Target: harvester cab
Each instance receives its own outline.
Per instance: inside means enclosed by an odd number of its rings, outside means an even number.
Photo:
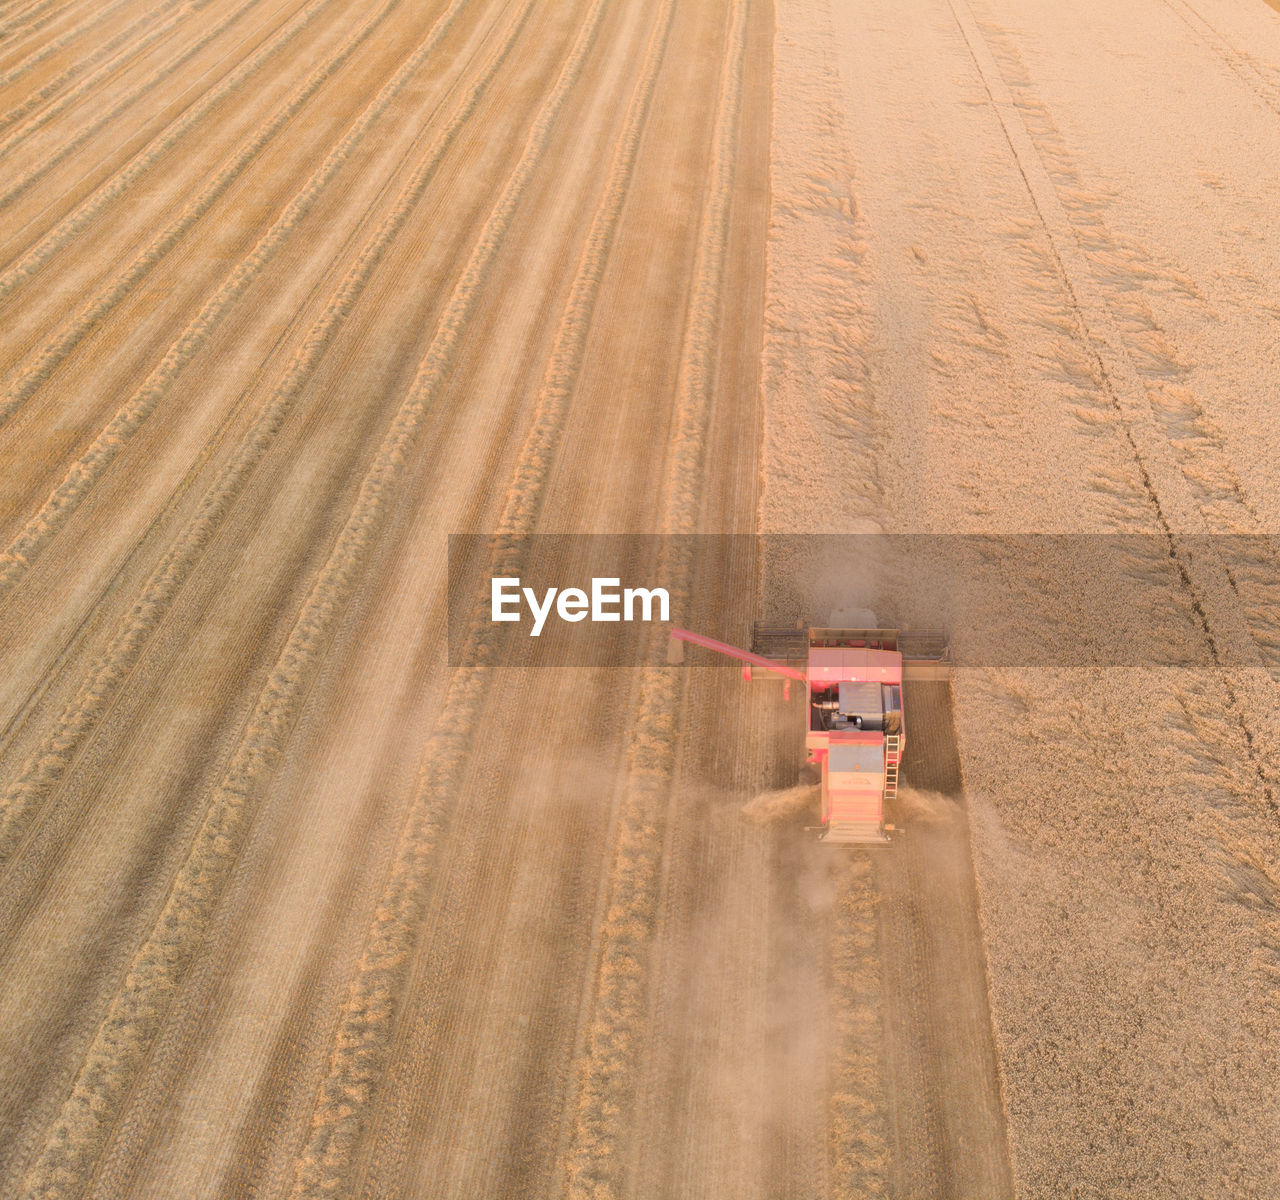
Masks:
[[[900,766],[906,743],[903,678],[946,680],[952,663],[946,639],[938,634],[907,633],[896,629],[845,627],[778,628],[756,625],[750,652],[680,628],[671,629],[672,639],[700,645],[743,661],[743,678],[782,677],[788,698],[792,682],[803,683],[808,701],[805,740],[808,761],[821,771],[821,840],[836,844],[885,843],[893,826],[885,825],[885,805],[896,796]]]

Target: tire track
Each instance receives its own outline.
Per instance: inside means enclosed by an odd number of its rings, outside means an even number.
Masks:
[[[426,887],[403,981],[382,1051],[386,1081],[378,1083],[346,1174],[353,1199],[419,1194],[428,1178],[439,1196],[537,1195],[530,1179],[544,1181],[553,1159],[548,1156],[546,1112],[554,1108],[563,1059],[537,1039],[534,1012],[550,1015],[554,1042],[563,1044],[565,1031],[553,1015],[575,998],[570,960],[577,955],[561,943],[550,968],[527,941],[508,945],[513,914],[554,911],[559,922],[580,928],[589,921],[594,889],[578,887],[584,845],[590,844],[596,823],[580,810],[558,823],[557,849],[531,872],[525,854],[537,840],[538,817],[559,790],[555,781],[521,789],[519,810],[493,803],[493,795],[513,796],[514,781],[500,765],[496,776],[463,768],[455,794],[465,811],[449,811],[433,857],[437,864]],[[510,1025],[499,1015],[515,989],[521,1015],[531,1019],[507,1054],[496,1057],[494,1039],[505,1039]],[[528,672],[502,689],[519,706],[533,705],[540,691]],[[467,1147],[486,1146],[493,1157],[479,1170]],[[560,692],[559,717],[571,712],[578,696]],[[559,721],[542,732],[563,746]],[[478,804],[467,802],[477,782],[487,797]],[[414,1151],[429,1140],[429,1168]],[[491,713],[497,687],[487,688],[485,714]],[[516,1090],[517,1078],[533,1081],[533,1091]],[[544,1120],[529,1122],[524,1118],[540,1108]],[[478,1095],[486,1097],[478,1113],[470,1102]],[[512,865],[488,872],[486,862]],[[467,998],[481,994],[488,999],[480,1005]]]
[[[881,861],[876,875],[882,968],[887,976],[887,999],[882,1014],[890,1151],[887,1174],[892,1194],[906,1196],[959,1197],[953,1172],[952,1147],[947,1144],[940,1096],[939,1049],[934,1023],[936,1000],[930,993],[927,966],[939,958],[939,950],[921,894],[925,889],[910,848],[899,847],[896,861]],[[844,1145],[845,1154],[836,1160],[837,1178],[856,1171],[857,1157]]]
[[[175,1097],[192,1095],[201,1086],[189,1076],[214,1030],[236,1025],[236,1009],[225,984],[258,968],[245,941],[262,926],[236,920],[262,893],[244,886],[271,854],[302,853],[305,840],[282,850],[282,827],[296,822],[293,814],[265,808],[251,828],[214,925],[198,953],[98,1164],[87,1192],[93,1196],[155,1195],[155,1179],[164,1180],[162,1195],[184,1195],[178,1180],[170,1180],[165,1165],[188,1158],[169,1141],[167,1122]],[[396,790],[395,771],[386,757],[376,779],[366,784],[367,795],[379,801],[359,806],[357,818],[343,831],[350,843],[366,852],[347,856],[318,927],[324,934],[314,938],[294,988],[276,998],[287,1013],[271,1041],[253,1091],[252,1120],[237,1122],[236,1148],[223,1159],[216,1189],[206,1184],[203,1194],[236,1198],[278,1195],[279,1183],[292,1163],[286,1130],[297,1127],[299,1099],[305,1100],[308,1088],[298,1047],[322,1044],[328,1033],[326,997],[335,997],[357,950],[364,917],[352,898],[362,896],[371,904],[380,880],[374,864],[388,861],[392,833],[382,818],[386,796]],[[316,693],[330,694],[323,676],[315,685]],[[326,659],[323,675],[332,675],[332,653]],[[424,613],[424,620],[443,623],[439,615]],[[335,946],[349,947],[344,956],[335,955]],[[311,736],[300,727],[295,736]],[[271,887],[279,882],[273,868]]]
[[[269,1037],[268,1065],[259,1072],[252,1093],[254,1118],[238,1125],[228,1181],[218,1193],[232,1197],[279,1195],[292,1177],[296,1136],[310,1112],[317,1068],[323,1064],[331,1030],[331,1015],[338,1007],[362,943],[362,935],[392,855],[397,829],[385,818],[391,795],[404,795],[412,788],[414,763],[406,763],[398,770],[385,758],[376,782],[368,785],[367,796],[380,795],[376,805],[359,807],[359,824],[344,834],[350,845],[362,847],[332,893],[323,935],[313,938],[295,988],[278,1000],[285,1015]],[[135,1141],[127,1125],[143,1125],[153,1146],[164,1137],[163,1129],[149,1128],[148,1103],[158,1108],[175,1092],[191,1093],[187,1079],[193,1045],[204,1042],[207,1030],[221,1026],[222,1008],[211,1014],[207,1003],[253,954],[246,944],[256,927],[238,918],[250,894],[255,908],[264,901],[262,889],[237,886],[218,911],[217,924],[184,986],[173,1016],[166,1021],[161,1044],[148,1058],[146,1083],[130,1098],[130,1111],[113,1139],[145,1160],[153,1155],[146,1141]],[[237,885],[244,885],[249,864],[269,862],[272,817],[279,826],[281,814],[264,808],[263,818],[253,824],[237,872]],[[381,572],[401,541],[402,529],[388,528],[383,535],[382,568],[372,563],[365,596],[384,597]],[[427,639],[406,672],[409,678],[426,678],[434,668],[435,643]],[[439,594],[421,616],[426,627],[444,630],[447,598]],[[346,675],[341,661],[352,650],[335,645],[324,663],[324,676],[338,680]],[[461,528],[476,527],[484,497],[479,490],[466,505]],[[309,738],[329,723],[309,710],[294,737]],[[349,612],[334,641],[339,644],[352,627],[364,625],[365,615]],[[160,1074],[181,1055],[180,1081]],[[333,696],[323,676],[314,687],[317,695]],[[398,710],[397,727],[408,728],[403,710]],[[402,511],[395,519],[397,526],[409,515]]]
[[[321,1195],[343,1186],[365,1125],[364,1112],[387,1059],[395,1019],[407,977],[417,923],[434,863],[435,846],[447,811],[455,798],[489,677],[484,665],[455,670],[425,753],[422,778],[398,843],[388,884],[376,908],[363,953],[336,1028],[327,1073],[320,1086],[307,1143],[299,1158],[294,1195]],[[519,539],[535,528],[549,472],[562,431],[601,280],[631,178],[669,32],[673,5],[668,0],[658,19],[601,200],[593,220],[548,365],[494,541],[494,562],[509,565],[519,560]],[[557,89],[563,92],[578,74],[603,10],[597,1]],[[492,650],[483,632],[489,623],[474,617],[467,633],[467,660],[483,663]]]
[[[1244,621],[1262,662],[1280,682],[1280,624],[1275,620],[1280,594],[1275,578],[1275,551],[1268,537],[1268,529],[1224,451],[1221,432],[1198,397],[1190,368],[1167,342],[1149,304],[1153,290],[1199,302],[1196,286],[1172,263],[1158,259],[1141,246],[1115,237],[1100,206],[1085,199],[1090,192],[1079,178],[1077,166],[1047,108],[1035,98],[1032,82],[1015,48],[1004,39],[993,39],[998,68],[1011,94],[1017,96],[1018,111],[1037,154],[1054,180],[1074,237],[1088,253],[1091,268],[1113,324],[1124,331],[1125,350],[1144,389],[1153,424],[1164,438],[1207,527],[1220,534],[1243,535],[1226,541],[1222,554],[1227,576],[1243,607]],[[1117,427],[1118,413],[1104,391],[1100,399],[1091,376],[1076,412],[1085,429],[1110,437]],[[1149,499],[1140,488],[1124,490],[1141,501],[1137,528],[1146,528]],[[1100,474],[1097,485],[1112,495],[1119,495],[1115,482]]]
[[[33,92],[21,103],[0,117],[0,131],[6,130],[36,110],[49,98],[56,95],[69,83],[87,71],[94,72],[25,126],[8,136],[0,153],[7,153],[112,74],[121,69],[175,29],[189,16],[208,6],[214,0],[168,0],[165,4],[134,21],[87,56],[80,58]],[[77,39],[126,1],[119,0],[70,30],[19,65],[0,74],[0,88],[8,86]],[[178,12],[131,45],[134,36],[158,17],[172,12],[176,7]],[[124,55],[112,58],[123,45],[129,48]]]
[[[297,350],[261,412],[193,516],[144,585],[141,595],[53,728],[0,799],[0,863],[11,858],[40,805],[58,783],[96,727],[238,497],[257,464],[265,454],[392,243],[425,192],[439,164],[471,116],[508,55],[528,16],[528,5],[470,88],[373,236],[368,239]],[[442,41],[467,1],[454,0],[424,41],[372,103],[348,135],[351,149],[363,135],[366,120],[380,115]],[[322,165],[312,182],[326,175],[326,165]],[[333,156],[344,155],[341,144]]]
[[[809,1200],[818,1193],[812,1186],[791,1190],[795,1168],[768,1174],[766,1147],[786,1118],[762,1116],[763,1090],[767,1057],[786,1037],[776,1032],[765,1048],[766,1012],[772,998],[766,977],[776,899],[762,883],[765,864],[774,854],[733,815],[727,828],[704,810],[693,823],[678,820],[676,798],[688,807],[697,774],[692,738],[680,745],[667,794],[654,913],[645,923],[652,957],[644,966],[652,981],[646,988],[639,1028],[662,1031],[642,1043],[630,1073],[638,1082],[629,1101],[635,1113],[624,1160],[615,1168],[618,1194],[637,1199],[681,1194],[799,1196]],[[722,682],[692,677],[682,701],[686,711],[700,712],[721,693]],[[766,757],[753,745],[735,764],[751,778]],[[723,997],[728,990],[739,998],[731,1008],[709,997]],[[702,945],[701,932],[715,928],[715,946]],[[698,983],[691,984],[688,963],[698,961]],[[743,714],[741,727],[758,731],[752,716]],[[749,1068],[743,1050],[755,1046]],[[752,1138],[746,1132],[752,1125],[764,1137]],[[752,882],[739,894],[739,879]]]
[[[222,781],[209,799],[205,816],[155,926],[138,951],[94,1039],[69,1095],[22,1187],[24,1198],[72,1195],[83,1185],[200,943],[247,834],[256,796],[276,765],[337,620],[360,581],[360,573],[392,501],[423,422],[446,383],[464,329],[519,202],[543,153],[556,117],[585,59],[605,8],[605,0],[596,0],[558,83],[535,120],[521,160],[490,215],[439,324],[435,338],[360,487],[354,506],[313,586],[252,713]],[[336,1142],[326,1136],[324,1157],[316,1163],[327,1176]]]
[[[910,750],[896,812],[908,821],[891,853],[873,859],[877,886],[880,966],[886,981],[882,1018],[886,1050],[888,1107],[892,1152],[888,1165],[889,1192],[894,1195],[1012,1197],[1014,1193],[1000,1075],[993,1034],[983,940],[968,832],[968,820],[948,683],[908,682],[903,695],[911,723]]]
[[[267,121],[216,171],[203,188],[124,270],[102,289],[60,333],[26,361],[0,397],[0,426],[36,392],[81,342],[129,295],[245,172],[274,139],[403,1],[387,0],[286,98]]]
[[[628,1097],[634,1093],[633,1077],[646,1026],[647,964],[650,935],[660,897],[661,855],[675,763],[676,722],[684,693],[683,674],[662,668],[645,668],[627,752],[628,783],[620,805],[617,839],[595,971],[594,994],[585,1052],[579,1064],[579,1089],[564,1174],[570,1198],[597,1199],[617,1195],[624,1183],[617,1167],[628,1120]],[[666,535],[658,573],[667,583],[677,609],[693,570],[688,535],[697,529],[708,413],[711,407],[739,118],[741,111],[747,24],[746,0],[737,0],[733,7],[718,100],[711,169],[696,257],[693,288],[677,382],[674,435],[663,476],[661,532]]]
[[[1280,812],[1280,727],[1275,710],[1275,685],[1243,613],[1232,575],[1211,542],[1205,516],[1151,407],[1142,377],[1110,316],[1106,300],[1075,237],[1073,227],[1020,112],[966,0],[948,0],[975,67],[989,97],[1050,248],[1053,261],[1077,322],[1081,343],[1092,360],[1143,482],[1143,489],[1203,635],[1223,690],[1225,705],[1241,731],[1263,804],[1273,820]],[[1186,542],[1187,535],[1197,539],[1196,549]]]
[[[1280,88],[1274,79],[1268,78],[1248,55],[1233,47],[1227,39],[1186,0],[1165,0],[1166,5],[1184,22],[1201,43],[1209,49],[1242,81],[1264,106],[1276,116],[1280,116]]]
[[[137,181],[224,99],[230,95],[338,0],[307,0],[293,17],[167,126],[165,130],[102,183],[70,213],[7,264],[0,276],[0,300],[31,278],[42,264],[81,232],[109,204]],[[147,94],[163,94],[163,83],[252,9],[257,0],[235,9],[205,33],[177,58],[160,68],[109,109],[12,182],[0,196],[0,210],[9,205],[97,133],[114,123],[134,101]],[[10,153],[9,139],[0,144],[0,157]]]
[[[420,48],[397,72],[308,181],[251,251],[231,272],[140,387],[117,412],[20,533],[0,555],[0,599],[2,601],[152,412],[237,300],[282,247],[359,144],[372,125],[424,64],[429,50]],[[450,20],[460,9],[460,0],[450,7]]]

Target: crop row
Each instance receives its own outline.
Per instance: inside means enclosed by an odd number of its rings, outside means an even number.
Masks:
[[[171,122],[161,134],[143,147],[16,259],[7,264],[0,278],[0,299],[31,279],[45,262],[80,235],[105,208],[134,185],[221,103],[231,96],[279,54],[336,0],[311,0],[280,29]],[[244,16],[248,8],[234,10],[205,32],[180,55],[162,66],[90,123],[80,128],[0,193],[0,208],[6,207],[104,127],[111,127],[140,96],[163,93],[168,79],[182,66]]]
[[[673,777],[678,716],[684,690],[675,672],[650,668],[643,677],[628,749],[628,778],[622,799],[605,918],[601,927],[592,1017],[588,1021],[587,1047],[581,1061],[573,1131],[566,1168],[570,1197],[595,1200],[616,1194],[620,1182],[620,1150],[631,1122],[627,1099],[635,1095],[635,1074],[647,1024],[647,958],[658,905],[664,819]],[[742,97],[747,24],[746,4],[734,3],[717,107],[710,176],[694,269],[693,290],[677,379],[675,425],[663,479],[661,532],[682,535],[696,530],[704,475],[706,430],[712,401]],[[665,540],[666,558],[659,571],[674,597],[688,590],[692,567],[688,538]]]
[[[426,749],[423,771],[395,851],[390,878],[379,901],[343,1009],[313,1118],[308,1144],[298,1163],[295,1196],[329,1195],[345,1186],[352,1157],[368,1120],[375,1085],[388,1060],[422,907],[434,866],[436,844],[447,809],[454,803],[490,675],[482,665],[455,670]],[[533,529],[542,504],[549,467],[560,440],[601,281],[630,182],[670,24],[670,2],[659,17],[629,106],[601,199],[594,215],[536,401],[534,416],[517,462],[494,544],[494,561],[510,565],[519,549],[517,538]],[[554,90],[540,114],[519,175],[523,177],[549,136],[554,119],[581,71],[605,8],[596,0]],[[488,646],[482,621],[476,617],[468,630],[468,657],[483,662]]]
[[[442,157],[474,110],[511,42],[466,93],[372,237],[367,241],[303,339],[265,405],[189,521],[144,586],[136,602],[54,726],[0,800],[0,862],[12,853],[33,815],[88,738],[220,526],[251,473],[268,449],[389,247],[422,196]],[[462,0],[457,0],[384,88],[310,181],[309,189],[322,187],[363,137],[369,123],[382,113],[435,49],[462,8]]]
[[[44,384],[63,361],[137,286],[211,208],[324,84],[332,77],[402,1],[387,0],[305,79],[254,134],[242,143],[203,188],[127,267],[108,284],[51,341],[34,354],[0,398],[0,422],[6,420],[16,408]]]
[[[185,17],[209,4],[213,0],[201,0],[184,4],[182,0],[167,0],[155,10],[146,13],[88,53],[76,57],[73,62],[29,94],[21,103],[0,116],[0,131],[6,130],[32,112],[78,77],[93,71],[68,96],[81,96],[124,63],[132,60],[179,25]],[[117,0],[99,9],[92,9],[88,18],[65,32],[17,65],[0,74],[0,88],[8,87],[47,59],[86,34],[127,0]],[[24,138],[67,106],[60,101],[21,131]],[[159,23],[149,34],[139,36],[141,30],[150,23],[180,7],[180,11]],[[122,46],[128,49],[120,59],[113,57]]]
[[[834,998],[834,1055],[828,1121],[831,1194],[866,1196],[883,1195],[887,1178],[888,1144],[882,1058],[877,1051],[881,1037],[882,982],[878,949],[877,912],[879,898],[871,865],[865,854],[851,861],[843,876],[833,915],[831,941],[831,993]]]
[[[24,1184],[27,1196],[58,1196],[64,1179],[80,1179],[91,1166],[196,953],[246,837],[259,794],[280,755],[336,623],[354,591],[400,481],[417,436],[445,381],[471,310],[540,152],[537,126],[526,155],[495,208],[458,283],[435,338],[360,487],[352,509],[313,585],[249,718],[223,778],[209,798],[203,822],[172,885],[159,919],[139,950],[96,1035],[69,1096]],[[495,72],[528,16],[531,1],[511,28],[507,44],[489,66]],[[461,7],[459,2],[441,20],[450,21]]]
[[[60,0],[37,0],[24,10],[10,18],[0,22],[0,38],[5,38],[18,29],[26,25],[26,33],[36,33],[60,16]]]
[[[129,0],[114,0],[103,6],[90,6],[90,16],[44,45],[41,49],[25,57],[21,57],[11,66],[0,71],[0,88],[7,87],[50,56],[62,49],[77,37],[88,31]],[[0,129],[8,127],[13,121],[7,113],[0,121]],[[167,0],[165,10],[182,0]],[[112,38],[116,48],[122,43]],[[93,62],[101,60],[95,56]]]
[[[245,258],[232,270],[141,385],[118,410],[0,557],[0,599],[14,586],[154,410],[235,303],[292,236],[327,187],[356,150],[366,134],[426,59],[422,46],[396,72]],[[119,302],[121,289],[136,286],[138,276],[180,236],[179,227],[188,224],[181,215],[91,306],[90,312]],[[326,61],[256,137],[255,143],[274,131],[337,67]],[[400,0],[389,0],[337,53],[344,58]],[[203,203],[210,192],[222,186],[223,177],[243,169],[238,154],[196,203]],[[88,316],[84,314],[61,337],[72,338]],[[53,367],[36,362],[30,372],[47,374]],[[54,342],[44,352],[52,358],[60,342]],[[15,388],[29,386],[20,379]]]

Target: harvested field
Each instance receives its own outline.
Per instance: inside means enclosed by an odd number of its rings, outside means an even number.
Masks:
[[[18,1197],[848,1197],[1269,1196],[1280,1173],[1280,1098],[1269,1051],[1280,1031],[1280,623],[1270,537],[1279,516],[1274,205],[1280,167],[1280,13],[1260,0],[1147,0],[1118,14],[1095,0],[1006,10],[992,0],[732,0],[691,5],[668,0],[13,0],[0,8],[0,1195]],[[533,533],[679,534],[635,543],[631,563],[746,632],[761,614],[818,621],[849,600],[850,576],[787,556],[700,562],[684,534],[1148,534],[1169,564],[1168,661],[1123,666],[961,665],[952,682],[907,685],[908,750],[890,847],[840,850],[817,844],[794,702],[718,666],[510,666],[483,611],[451,624],[448,534],[492,533],[492,573],[520,574]],[[1251,537],[1196,554],[1184,537]],[[593,572],[566,550],[568,583]]]

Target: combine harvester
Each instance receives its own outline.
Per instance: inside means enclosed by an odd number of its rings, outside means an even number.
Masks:
[[[785,698],[789,698],[792,680],[803,684],[808,697],[806,737],[807,758],[821,770],[821,840],[833,843],[885,843],[892,828],[884,823],[885,803],[896,795],[899,770],[906,742],[902,695],[904,679],[944,680],[950,677],[950,650],[943,636],[875,628],[769,628],[756,625],[750,652],[680,628],[671,628],[672,639],[699,645],[743,661],[743,678],[783,677]]]

